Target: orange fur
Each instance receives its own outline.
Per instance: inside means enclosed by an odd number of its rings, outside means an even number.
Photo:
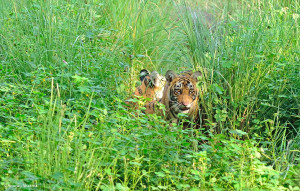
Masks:
[[[149,114],[153,114],[154,110],[155,102],[159,101],[162,97],[163,90],[165,82],[165,78],[157,73],[156,71],[153,71],[150,75],[148,71],[144,69],[145,70],[141,70],[140,75],[141,85],[137,87],[134,93],[134,97],[151,98],[145,104],[146,109],[145,113]],[[134,105],[134,108],[138,109],[138,105],[129,101],[126,101],[126,104],[133,105]]]

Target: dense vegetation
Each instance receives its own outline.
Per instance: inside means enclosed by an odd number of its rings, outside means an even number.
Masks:
[[[29,0],[0,0],[0,190],[64,190],[300,190],[300,150],[299,91],[300,87],[299,62],[299,1],[263,0],[206,1],[114,0],[51,0],[47,1]],[[170,126],[161,116],[145,115],[140,111],[133,111],[124,105],[124,100],[131,95],[137,81],[139,71],[144,68],[164,74],[169,68],[179,72],[188,69],[201,70],[204,75],[199,81],[201,111],[206,114],[199,129],[184,129],[179,125]]]

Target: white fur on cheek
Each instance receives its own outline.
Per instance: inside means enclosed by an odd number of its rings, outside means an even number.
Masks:
[[[158,91],[155,93],[156,95],[157,100],[159,100],[163,97],[163,93],[164,89],[163,87],[160,91]]]

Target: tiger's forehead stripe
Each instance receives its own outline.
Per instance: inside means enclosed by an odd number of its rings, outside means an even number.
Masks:
[[[175,88],[182,88],[182,86],[186,86],[191,89],[195,88],[194,87],[194,85],[190,82],[191,81],[186,78],[181,78],[176,82],[175,83]]]

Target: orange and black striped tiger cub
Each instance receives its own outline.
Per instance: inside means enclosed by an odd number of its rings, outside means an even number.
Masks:
[[[198,82],[197,78],[202,75],[200,71],[193,72],[191,71],[187,71],[183,72],[178,75],[173,70],[167,71],[165,76],[166,78],[166,85],[165,85],[161,103],[164,104],[166,109],[165,114],[166,119],[170,120],[173,122],[178,123],[178,113],[182,113],[186,114],[191,121],[195,121],[198,116],[199,107],[198,100],[199,91],[197,87],[197,82]]]
[[[137,87],[134,93],[134,96],[138,97],[149,98],[151,99],[145,103],[146,111],[144,112],[148,114],[152,114],[154,113],[154,109],[155,103],[160,101],[162,97],[163,93],[164,86],[166,81],[164,76],[162,76],[156,71],[149,73],[149,71],[145,69],[144,69],[140,71],[140,77],[141,85]],[[131,104],[135,106],[136,109],[137,107],[136,103],[128,101],[127,101],[124,103],[131,105]]]

